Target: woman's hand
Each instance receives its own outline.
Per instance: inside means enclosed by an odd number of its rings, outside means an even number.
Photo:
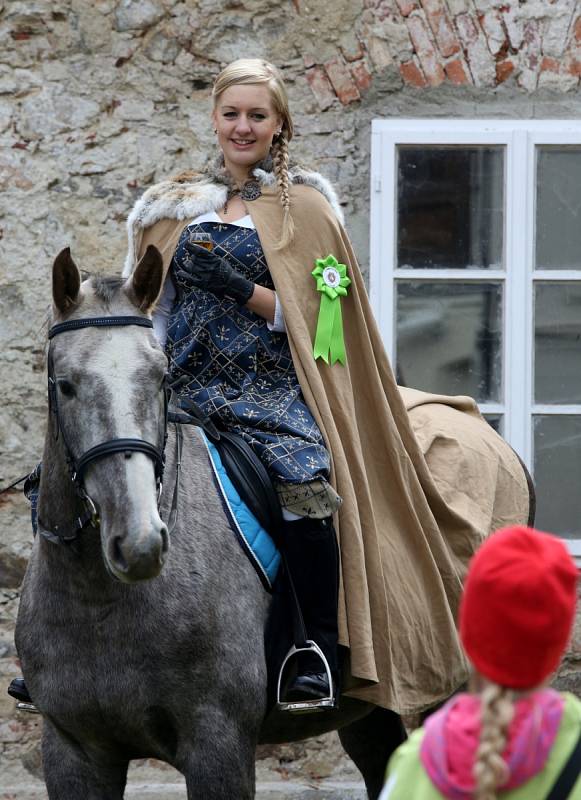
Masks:
[[[253,295],[255,284],[236,271],[226,260],[200,246],[186,242],[185,247],[187,254],[182,260],[181,268],[176,271],[176,275],[184,284],[210,292],[219,298],[225,297],[233,300],[241,305],[245,305]]]

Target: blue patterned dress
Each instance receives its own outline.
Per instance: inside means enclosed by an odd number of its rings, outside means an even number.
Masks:
[[[193,399],[219,427],[239,432],[257,453],[276,484],[305,484],[322,479],[325,485],[329,474],[329,456],[319,429],[304,400],[294,367],[286,334],[270,331],[264,318],[228,299],[219,299],[212,293],[180,284],[174,273],[187,255],[184,245],[193,232],[202,231],[212,236],[215,252],[251,281],[269,288],[274,287],[256,230],[226,223],[202,221],[190,225],[182,232],[170,269],[178,293],[168,324],[166,350],[169,358],[171,384],[178,384],[178,396]]]

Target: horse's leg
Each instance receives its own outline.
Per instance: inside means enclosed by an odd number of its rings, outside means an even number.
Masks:
[[[185,775],[188,800],[224,800],[228,798],[239,800],[255,800],[255,753],[258,737],[257,725],[253,722],[245,729],[243,725],[228,721],[221,713],[215,717],[196,724],[196,737],[182,763],[176,763],[177,768]]]
[[[338,732],[342,746],[361,772],[365,782],[369,800],[377,800],[380,794],[384,780],[387,762],[391,754],[406,738],[405,730],[400,717],[394,712],[378,707],[368,715],[342,728]]]
[[[90,759],[74,740],[55,727],[49,720],[45,718],[43,726],[42,749],[43,769],[49,800],[105,800],[123,800],[128,766],[128,761],[121,761],[104,757],[97,762]]]

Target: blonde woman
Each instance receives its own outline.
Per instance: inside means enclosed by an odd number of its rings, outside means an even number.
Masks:
[[[290,244],[294,230],[291,212],[288,143],[294,133],[284,86],[276,68],[260,60],[240,60],[230,65],[219,75],[214,86],[212,120],[220,157],[203,175],[181,175],[148,191],[130,215],[131,250],[127,270],[131,269],[139,249],[153,241],[167,258],[168,274],[153,322],[169,357],[171,381],[182,401],[192,400],[221,428],[239,432],[257,453],[268,470],[280,498],[285,522],[286,559],[293,575],[309,636],[320,646],[334,675],[338,671],[337,638],[338,552],[331,514],[339,508],[340,498],[329,483],[330,460],[322,435],[303,397],[286,334],[284,316],[252,214],[266,184],[275,184],[281,220],[271,244],[278,252]],[[287,693],[287,700],[316,700],[328,696],[332,689],[322,662],[317,656],[302,655],[301,670]],[[321,181],[332,203],[336,203],[332,190]],[[205,238],[210,240],[210,250],[199,242]]]
[[[547,681],[558,666],[569,639],[574,619],[577,590],[577,570],[564,544],[554,537],[522,526],[499,531],[487,540],[471,562],[460,610],[460,632],[463,645],[475,669],[471,684],[472,693],[457,695],[391,756],[386,785],[379,800],[495,800],[581,800],[581,703],[576,697],[547,688]]]

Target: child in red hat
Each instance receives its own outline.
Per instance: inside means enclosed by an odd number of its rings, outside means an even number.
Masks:
[[[386,783],[379,800],[494,800],[497,796],[505,800],[581,800],[581,703],[575,696],[548,688],[548,680],[558,666],[570,637],[575,614],[578,572],[565,546],[558,538],[526,527],[511,527],[496,532],[485,541],[470,563],[459,614],[461,642],[474,668],[470,693],[456,695],[391,756]]]

